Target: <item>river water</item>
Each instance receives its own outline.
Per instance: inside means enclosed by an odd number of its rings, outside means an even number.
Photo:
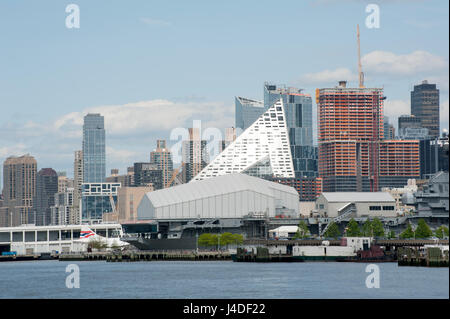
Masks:
[[[323,298],[449,298],[449,268],[398,267],[396,263],[379,263],[379,288],[366,288],[366,279],[371,273],[365,271],[368,264],[362,263],[317,262],[291,263],[237,263],[229,261],[163,261],[111,263],[104,261],[59,262],[61,261],[45,261],[0,262],[0,298],[117,298],[132,299],[141,298],[152,299],[181,298],[218,299],[241,298],[277,298]],[[76,274],[65,270],[69,264],[77,264],[79,271],[79,288],[66,288],[66,278]],[[75,281],[67,280],[70,284]]]

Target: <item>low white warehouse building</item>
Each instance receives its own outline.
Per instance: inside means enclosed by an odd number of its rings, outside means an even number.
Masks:
[[[138,208],[138,220],[164,220],[185,219],[240,218],[252,216],[262,216],[273,217],[280,212],[294,216],[299,216],[299,196],[296,190],[292,187],[243,174],[228,174],[172,187],[147,193],[143,198]]]
[[[396,207],[396,202],[392,195],[387,192],[324,192],[316,199],[315,211],[319,213],[320,216],[336,217],[344,213],[349,210],[354,210],[356,217],[393,217],[397,216]]]

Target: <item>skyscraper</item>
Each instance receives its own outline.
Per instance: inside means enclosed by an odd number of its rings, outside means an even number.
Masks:
[[[400,139],[416,139],[421,140],[429,138],[429,129],[422,127],[421,120],[417,117],[413,115],[401,115],[398,119],[398,135]]]
[[[245,130],[249,127],[263,114],[266,109],[263,102],[241,97],[235,97],[235,124],[236,128],[241,128],[239,129]]]
[[[166,147],[166,140],[157,140],[157,146],[156,150],[152,151],[150,154],[150,163],[156,164],[159,169],[162,170],[163,178],[163,188],[169,187],[168,183],[171,177],[173,169],[173,163],[171,151]]]
[[[287,125],[295,175],[295,177],[316,177],[318,173],[317,162],[318,155],[317,151],[317,147],[313,146],[313,132],[312,109],[312,99],[310,95],[302,93],[302,90],[290,87],[278,87],[274,84],[264,83],[264,107],[266,110],[281,98],[283,100],[285,116]]]
[[[183,183],[187,183],[203,170],[202,169],[206,167],[209,162],[209,155],[207,151],[207,140],[201,140],[200,129],[196,128],[189,128],[189,140],[182,141],[182,160],[184,164],[182,173],[182,177]]]
[[[83,183],[100,183],[105,181],[106,172],[105,163],[105,138],[104,117],[99,114],[88,114],[84,117],[83,134]]]
[[[81,222],[90,224],[101,223],[103,219],[103,215],[106,213],[116,213],[118,189],[121,187],[120,183],[82,183],[82,190],[81,213]]]
[[[240,135],[221,153],[210,162],[199,174],[195,176],[192,182],[222,175],[237,173],[245,173],[249,175],[266,178],[279,177],[293,178],[294,174],[290,150],[290,146],[288,142],[284,108],[282,99],[280,99],[262,115],[247,129]]]
[[[112,169],[111,172],[111,176],[107,177],[105,179],[107,183],[119,183],[124,187],[130,187],[134,186],[134,168],[132,167],[128,167],[127,170],[127,174],[119,175],[119,170],[117,169]]]
[[[386,140],[390,140],[395,139],[395,129],[393,125],[389,122],[389,117],[385,116],[384,117],[384,139]]]
[[[18,226],[22,224],[26,224],[30,222],[28,218],[31,212],[33,205],[33,197],[35,196],[36,188],[36,179],[37,163],[33,156],[28,155],[24,155],[20,157],[10,157],[5,160],[3,164],[3,207],[0,208],[0,227],[14,226]]]
[[[409,178],[417,178],[419,174],[419,152],[418,141],[383,140],[384,134],[383,105],[383,90],[379,88],[346,88],[346,81],[341,81],[337,87],[331,88],[317,89],[316,94],[318,108],[319,132],[319,173],[323,180],[323,191],[327,192],[344,191],[377,191],[383,187],[403,187]]]
[[[74,181],[73,202],[74,210],[80,214],[80,203],[82,191],[83,177],[83,153],[80,149],[79,151],[75,151],[74,156]]]
[[[163,170],[159,168],[157,164],[138,162],[140,163],[134,163],[134,186],[139,187],[143,187],[147,186],[152,185],[154,190],[163,189]]]
[[[30,215],[29,222],[34,224],[38,226],[50,225],[52,221],[51,220],[51,208],[55,203],[55,194],[58,193],[58,176],[55,170],[51,168],[43,168],[37,173],[36,180],[36,195],[34,196],[32,213]]]
[[[415,116],[421,120],[421,127],[429,129],[429,134],[431,138],[439,138],[440,125],[439,100],[439,91],[436,87],[436,84],[430,84],[425,80],[420,84],[414,86],[414,90],[411,93],[411,114]]]

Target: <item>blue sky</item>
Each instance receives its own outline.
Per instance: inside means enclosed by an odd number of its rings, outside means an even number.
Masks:
[[[50,167],[73,174],[73,151],[81,148],[81,118],[87,111],[98,111],[105,115],[107,134],[107,168],[119,167],[122,172],[135,161],[147,161],[157,138],[169,138],[172,127],[192,127],[192,120],[200,119],[205,127],[211,126],[223,129],[234,125],[234,95],[262,99],[264,81],[300,87],[313,96],[315,87],[333,87],[340,78],[356,86],[356,23],[361,27],[361,52],[367,87],[384,87],[386,98],[385,113],[395,125],[397,115],[409,113],[410,93],[413,86],[425,79],[437,84],[441,92],[441,128],[448,128],[448,29],[449,25],[448,0],[411,1],[394,0],[388,1],[327,0],[307,1],[85,1],[26,1],[0,0],[0,162],[10,155],[30,154],[36,157],[39,168]],[[366,7],[370,2],[380,6],[380,29],[365,28]],[[80,7],[80,29],[67,29],[65,8],[72,2]]]

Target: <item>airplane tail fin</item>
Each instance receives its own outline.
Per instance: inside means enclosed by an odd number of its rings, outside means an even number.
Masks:
[[[91,237],[95,237],[97,234],[88,227],[86,226],[82,226],[81,229],[80,235],[80,239],[86,239]]]

